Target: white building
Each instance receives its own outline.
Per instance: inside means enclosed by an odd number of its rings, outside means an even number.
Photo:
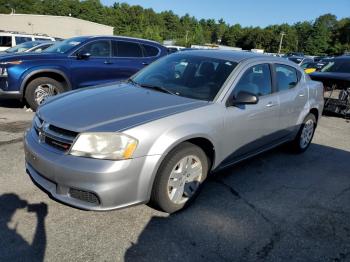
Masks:
[[[43,34],[55,37],[64,38],[68,38],[76,36],[87,35],[113,35],[113,27],[92,22],[67,16],[52,16],[42,15],[20,14],[0,14],[0,30],[21,32],[29,34]]]

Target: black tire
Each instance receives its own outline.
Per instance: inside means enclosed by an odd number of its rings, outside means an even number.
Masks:
[[[292,152],[297,153],[302,153],[306,151],[310,145],[312,141],[317,124],[317,120],[314,114],[310,113],[305,117],[305,118],[302,125],[301,126],[296,137],[295,138],[291,143]],[[303,129],[305,128],[305,124],[309,121],[312,121],[313,123],[313,131],[310,139],[306,146],[302,146],[302,142],[301,144]]]
[[[207,156],[201,148],[193,144],[188,142],[184,142],[172,150],[165,158],[161,164],[159,169],[156,175],[151,194],[151,199],[149,205],[159,210],[169,213],[173,213],[182,209],[190,204],[196,197],[200,191],[203,183],[207,177],[209,166],[209,160]],[[184,203],[177,204],[172,201],[169,196],[168,189],[168,182],[172,171],[175,167],[179,161],[187,156],[192,156],[192,155],[197,157],[200,161],[202,166],[202,174],[197,188],[192,196]]]
[[[65,88],[64,84],[54,79],[47,77],[40,77],[31,81],[27,86],[25,92],[25,99],[28,104],[33,111],[36,111],[40,104],[37,103],[35,99],[35,90],[41,85],[50,85],[54,86],[57,92],[57,94],[62,93],[66,91]]]

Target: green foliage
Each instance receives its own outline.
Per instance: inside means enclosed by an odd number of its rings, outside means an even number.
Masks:
[[[113,6],[103,6],[99,0],[0,0],[0,13],[10,13],[12,8],[18,13],[25,13],[68,16],[74,17],[112,26],[116,35],[134,36],[154,40],[160,42],[164,40],[175,40],[178,45],[189,46],[193,44],[200,44],[209,43],[240,47],[244,49],[251,49],[256,48],[263,49],[267,52],[278,52],[281,33],[285,33],[282,48],[282,52],[298,51],[313,55],[332,54],[340,54],[350,50],[350,17],[339,20],[332,14],[326,14],[313,21],[300,22],[293,25],[284,24],[280,25],[272,25],[265,28],[255,27],[243,27],[239,24],[229,25],[224,20],[204,19],[199,20],[188,14],[180,17],[171,11],[157,13],[152,9],[146,9],[138,5],[132,6],[125,3],[116,2]]]

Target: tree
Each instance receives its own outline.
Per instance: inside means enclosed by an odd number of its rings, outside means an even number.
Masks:
[[[119,35],[142,37],[160,42],[164,40],[174,40],[179,44],[188,46],[192,44],[219,43],[230,46],[240,47],[247,50],[254,48],[260,48],[268,52],[278,52],[281,32],[285,33],[281,52],[300,51],[311,55],[332,54],[341,54],[350,50],[350,17],[338,21],[335,15],[329,14],[322,15],[314,21],[299,22],[293,25],[284,24],[278,25],[271,25],[264,28],[256,27],[243,27],[239,24],[229,25],[221,18],[218,22],[214,19],[197,19],[189,14],[180,17],[171,11],[164,11],[158,14],[151,8],[146,9],[138,5],[132,5],[117,2],[110,6],[103,6],[99,0],[0,0],[0,13],[9,14],[13,8],[18,13],[42,14],[66,16],[70,15],[74,17],[108,25],[114,26],[114,34]]]

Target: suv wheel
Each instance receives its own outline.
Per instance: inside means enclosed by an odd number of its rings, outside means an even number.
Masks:
[[[27,85],[25,93],[25,97],[26,101],[29,105],[32,110],[36,111],[36,110],[40,104],[41,105],[48,97],[56,95],[61,93],[65,91],[64,85],[61,83],[51,78],[44,77],[40,77],[33,80]]]
[[[202,149],[190,143],[186,142],[177,147],[166,156],[161,165],[157,173],[152,191],[151,200],[151,204],[157,208],[168,213],[173,213],[185,207],[197,196],[205,179],[206,179],[208,171],[208,158]]]
[[[293,148],[296,153],[300,153],[305,152],[310,145],[317,125],[317,121],[315,115],[311,113],[310,113],[305,118],[295,139],[292,143]]]

